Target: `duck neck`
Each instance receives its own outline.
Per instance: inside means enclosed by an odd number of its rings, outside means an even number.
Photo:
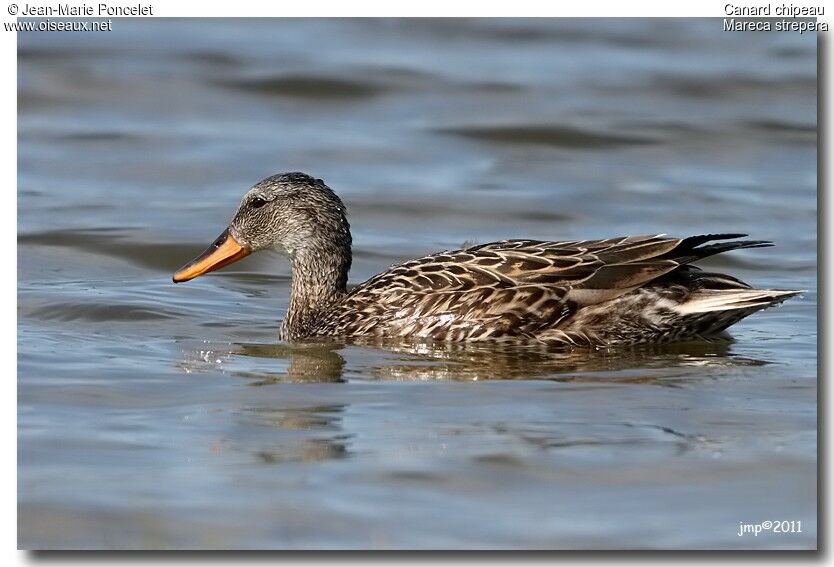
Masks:
[[[339,248],[314,246],[297,252],[292,258],[292,283],[288,310],[282,326],[281,340],[294,340],[314,335],[318,322],[323,314],[346,295],[346,285],[351,262],[351,251],[349,243],[346,247]]]

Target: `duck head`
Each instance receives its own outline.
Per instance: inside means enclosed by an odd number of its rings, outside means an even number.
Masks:
[[[351,235],[343,203],[323,181],[302,173],[295,172],[271,176],[253,186],[244,196],[228,228],[201,254],[175,272],[172,279],[176,283],[184,282],[233,263],[254,252],[267,249],[276,250],[290,258],[295,268],[298,264],[315,265],[328,258],[346,275],[350,265]]]

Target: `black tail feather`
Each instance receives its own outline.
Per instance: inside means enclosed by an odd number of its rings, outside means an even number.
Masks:
[[[674,249],[666,253],[663,257],[685,264],[728,251],[739,249],[757,248],[774,246],[772,242],[764,240],[738,240],[731,242],[724,242],[702,245],[706,243],[717,240],[728,240],[748,236],[745,234],[714,234],[710,235],[699,235],[686,238]]]
[[[719,234],[713,234],[699,235],[688,237],[682,240],[679,246],[681,248],[690,250],[695,247],[710,241],[721,240],[728,240],[746,237],[749,235],[748,234],[740,233],[723,233]]]

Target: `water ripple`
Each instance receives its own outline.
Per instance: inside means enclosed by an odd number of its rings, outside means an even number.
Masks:
[[[325,76],[301,75],[278,75],[230,80],[223,83],[227,86],[258,95],[295,98],[306,100],[356,100],[370,98],[385,92],[386,88],[369,82]]]
[[[436,132],[480,141],[503,144],[539,145],[555,147],[586,149],[601,149],[614,148],[624,146],[654,144],[658,141],[650,138],[599,133],[582,129],[559,126],[523,125],[508,125],[506,126],[478,126],[435,129]]]

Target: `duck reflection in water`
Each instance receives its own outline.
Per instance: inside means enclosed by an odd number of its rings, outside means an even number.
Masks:
[[[344,458],[349,456],[348,443],[351,436],[343,432],[341,422],[343,414],[347,406],[342,403],[299,407],[274,407],[270,406],[248,407],[242,410],[247,421],[277,429],[285,433],[302,431],[303,435],[300,439],[296,434],[278,437],[278,442],[271,436],[267,437],[263,445],[252,450],[260,461],[266,464],[293,462],[314,462]]]
[[[350,372],[365,379],[414,381],[547,380],[561,382],[585,382],[589,384],[635,384],[679,388],[689,381],[710,379],[712,372],[704,372],[706,368],[727,368],[766,365],[764,361],[733,355],[730,341],[706,341],[587,352],[493,345],[410,343],[346,343],[334,342],[294,344],[274,343],[253,343],[226,345],[225,349],[197,350],[183,366],[188,372],[217,371],[247,380],[246,386],[264,386],[295,383],[324,384],[346,382],[346,358],[350,360]],[[357,450],[352,448],[357,432],[343,422],[350,404],[336,401],[299,403],[297,398],[284,396],[282,390],[271,390],[237,405],[241,426],[251,428],[246,435],[229,437],[232,449],[244,453],[264,464],[306,463],[348,458]],[[595,433],[589,436],[586,429],[579,435],[571,430],[572,424],[555,424],[556,430],[543,433],[535,428],[515,427],[495,429],[500,435],[530,446],[546,449],[580,445],[613,445],[657,443],[657,431],[672,432],[662,437],[679,454],[698,442],[696,436],[680,434],[666,425],[635,423],[629,422],[588,424]],[[310,395],[317,397],[323,392],[335,393],[325,386],[326,390],[311,390]]]

